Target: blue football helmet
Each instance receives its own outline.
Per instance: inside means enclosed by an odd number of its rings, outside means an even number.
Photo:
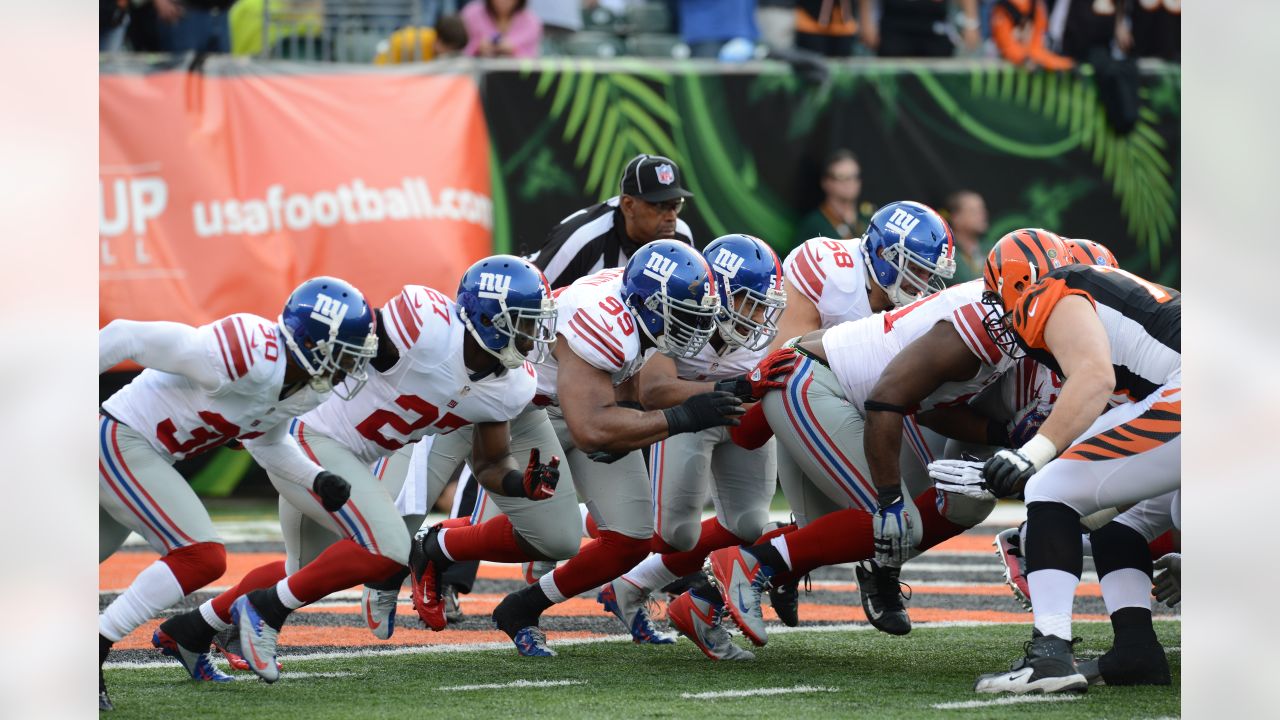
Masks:
[[[715,279],[705,259],[691,245],[675,240],[658,240],[640,247],[625,266],[621,280],[623,301],[630,309],[645,334],[664,355],[689,358],[697,355],[715,331],[719,300]]]
[[[882,206],[872,217],[862,238],[862,255],[877,284],[884,289],[895,306],[909,304],[920,297],[944,289],[944,280],[952,278],[955,271],[954,244],[950,227],[936,211],[922,204],[909,201],[899,201]]]
[[[311,375],[309,383],[313,390],[320,393],[332,391],[341,398],[348,399],[356,395],[368,379],[367,364],[377,353],[376,317],[359,291],[349,283],[333,277],[322,276],[306,280],[293,291],[278,319],[285,343],[295,361]]]
[[[460,282],[456,298],[458,315],[478,343],[508,369],[519,368],[526,360],[537,363],[545,359],[555,341],[557,309],[549,284],[542,272],[529,262],[511,255],[496,255],[477,262],[465,272]]]
[[[715,276],[721,307],[717,322],[720,336],[730,347],[741,347],[754,351],[766,348],[777,334],[777,322],[786,305],[781,264],[775,252],[763,240],[744,234],[732,234],[719,237],[706,246],[703,253]]]

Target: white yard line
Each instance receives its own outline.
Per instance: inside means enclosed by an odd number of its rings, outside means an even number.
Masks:
[[[1028,703],[1062,702],[1080,700],[1084,696],[1078,695],[1025,695],[1023,696],[1010,696],[989,700],[978,700],[933,704],[931,708],[943,710],[958,710]]]
[[[299,671],[286,673],[289,679],[326,678],[348,677],[360,675],[360,673],[342,671],[324,672],[317,672]],[[253,681],[258,680],[258,677],[252,673],[237,673],[232,676],[235,681]]]
[[[588,684],[586,680],[555,680],[531,681],[523,679],[505,683],[481,684],[450,686],[436,688],[440,691],[469,691],[478,690],[534,688],[553,687]]]
[[[684,699],[708,699],[737,698],[802,693],[829,692],[837,692],[838,688],[831,687],[803,686],[775,688],[758,688],[743,690],[715,691],[695,693],[681,693],[680,697]]]

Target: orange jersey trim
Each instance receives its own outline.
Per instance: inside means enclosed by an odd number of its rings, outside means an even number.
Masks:
[[[1029,348],[1047,350],[1044,340],[1044,333],[1047,321],[1057,304],[1062,298],[1073,295],[1084,297],[1096,308],[1096,303],[1093,297],[1083,290],[1069,287],[1063,279],[1054,277],[1046,277],[1026,290],[1019,299],[1013,310],[1013,328]]]

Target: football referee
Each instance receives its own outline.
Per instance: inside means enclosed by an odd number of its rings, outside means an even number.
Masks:
[[[680,168],[669,158],[641,153],[627,164],[619,185],[619,195],[571,214],[551,230],[541,249],[527,257],[542,270],[553,288],[565,287],[578,279],[606,268],[623,266],[640,246],[659,239],[677,239],[692,244],[691,232],[687,224],[678,217],[686,200],[694,196],[683,188]]]

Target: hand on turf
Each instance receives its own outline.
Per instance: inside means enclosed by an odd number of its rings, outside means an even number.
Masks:
[[[932,461],[928,466],[929,477],[935,481],[935,486],[938,490],[960,495],[979,500],[992,500],[996,497],[985,486],[982,474],[983,462],[957,459],[949,460]]]
[[[324,509],[331,513],[338,511],[349,500],[351,488],[350,484],[341,477],[327,471],[322,471],[315,478],[312,489],[319,498]]]
[[[550,462],[545,464],[539,462],[540,452],[538,448],[532,448],[530,455],[530,459],[523,476],[523,485],[526,498],[536,501],[550,498],[554,495],[559,477],[558,467],[560,460],[558,456],[553,456]]]
[[[1181,602],[1180,583],[1181,557],[1179,553],[1169,553],[1156,560],[1153,567],[1161,571],[1156,575],[1153,590],[1153,594],[1158,602],[1164,602],[1170,609]]]

